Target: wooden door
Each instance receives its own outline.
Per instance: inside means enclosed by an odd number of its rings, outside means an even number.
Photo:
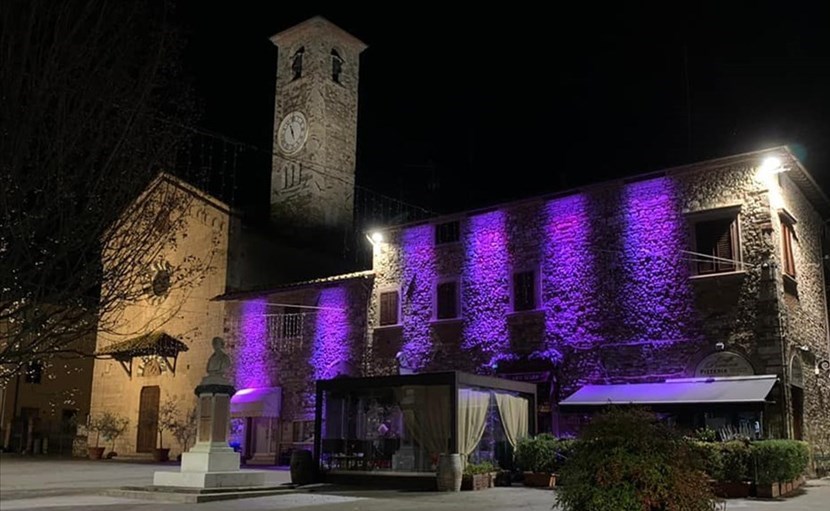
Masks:
[[[140,395],[139,415],[136,448],[136,452],[142,453],[151,452],[156,446],[158,418],[159,414],[160,390],[160,386],[146,386],[142,388]]]
[[[804,408],[804,404],[803,389],[795,386],[791,386],[792,407],[793,415],[793,438],[797,440],[803,440]]]

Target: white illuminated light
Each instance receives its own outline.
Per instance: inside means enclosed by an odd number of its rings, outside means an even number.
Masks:
[[[778,173],[783,171],[784,169],[782,168],[781,161],[778,157],[771,156],[766,158],[763,162],[761,167],[762,171],[769,173]]]
[[[383,242],[384,237],[382,232],[377,231],[371,234],[371,239],[373,243],[379,243]]]

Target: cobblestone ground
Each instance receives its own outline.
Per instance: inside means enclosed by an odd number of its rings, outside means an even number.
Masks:
[[[315,492],[198,504],[167,504],[100,495],[103,490],[126,485],[135,486],[149,484],[155,470],[177,470],[175,465],[105,461],[28,459],[0,456],[0,511],[47,509],[55,511],[74,510],[109,511],[182,511],[192,509],[203,511],[246,510],[277,510],[300,509],[311,511],[346,510],[373,511],[390,510],[413,511],[502,510],[509,509],[551,511],[555,492],[520,487],[498,488],[477,492],[435,493],[347,488],[323,488]],[[773,501],[747,500],[730,500],[726,505],[726,511],[817,511],[830,509],[830,479],[811,480],[803,492],[794,497]],[[268,482],[277,485],[288,481],[288,473],[283,470],[268,471]]]

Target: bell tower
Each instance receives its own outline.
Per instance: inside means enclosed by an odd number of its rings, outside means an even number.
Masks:
[[[323,241],[342,240],[344,235],[350,235],[353,221],[359,66],[359,57],[367,45],[322,17],[317,16],[274,35],[270,40],[278,47],[273,154],[271,181],[271,221],[287,234],[303,239]]]

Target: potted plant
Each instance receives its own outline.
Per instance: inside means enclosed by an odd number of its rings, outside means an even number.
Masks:
[[[493,463],[485,461],[478,463],[468,463],[465,468],[462,477],[461,490],[479,490],[489,488],[493,486],[496,473],[498,469]]]
[[[88,449],[90,459],[101,459],[105,448],[97,446],[101,437],[106,441],[111,442],[111,455],[114,455],[114,448],[115,440],[125,432],[129,423],[128,419],[110,411],[105,411],[95,417],[91,417],[89,421],[88,430],[96,432],[96,441],[95,446]]]
[[[197,430],[197,411],[196,407],[192,407],[188,413],[175,422],[172,431],[172,433],[180,447],[182,453],[186,452],[190,445],[191,441],[195,438]],[[179,454],[179,459],[181,459],[181,454]]]
[[[96,440],[94,446],[88,445],[87,450],[89,459],[97,460],[103,458],[104,447],[99,447],[99,442],[101,434],[101,417],[97,417],[89,416],[86,427],[88,434],[95,433]]]
[[[532,438],[528,437],[519,441],[516,450],[516,462],[523,469],[524,485],[534,487],[553,487],[556,483],[556,476],[554,472],[556,464],[557,444],[556,438],[549,434],[544,433]]]
[[[178,407],[175,400],[169,398],[163,402],[159,408],[157,427],[159,443],[157,448],[153,449],[153,457],[154,461],[161,462],[168,461],[170,448],[164,448],[163,433],[166,431],[173,433],[178,423]]]

